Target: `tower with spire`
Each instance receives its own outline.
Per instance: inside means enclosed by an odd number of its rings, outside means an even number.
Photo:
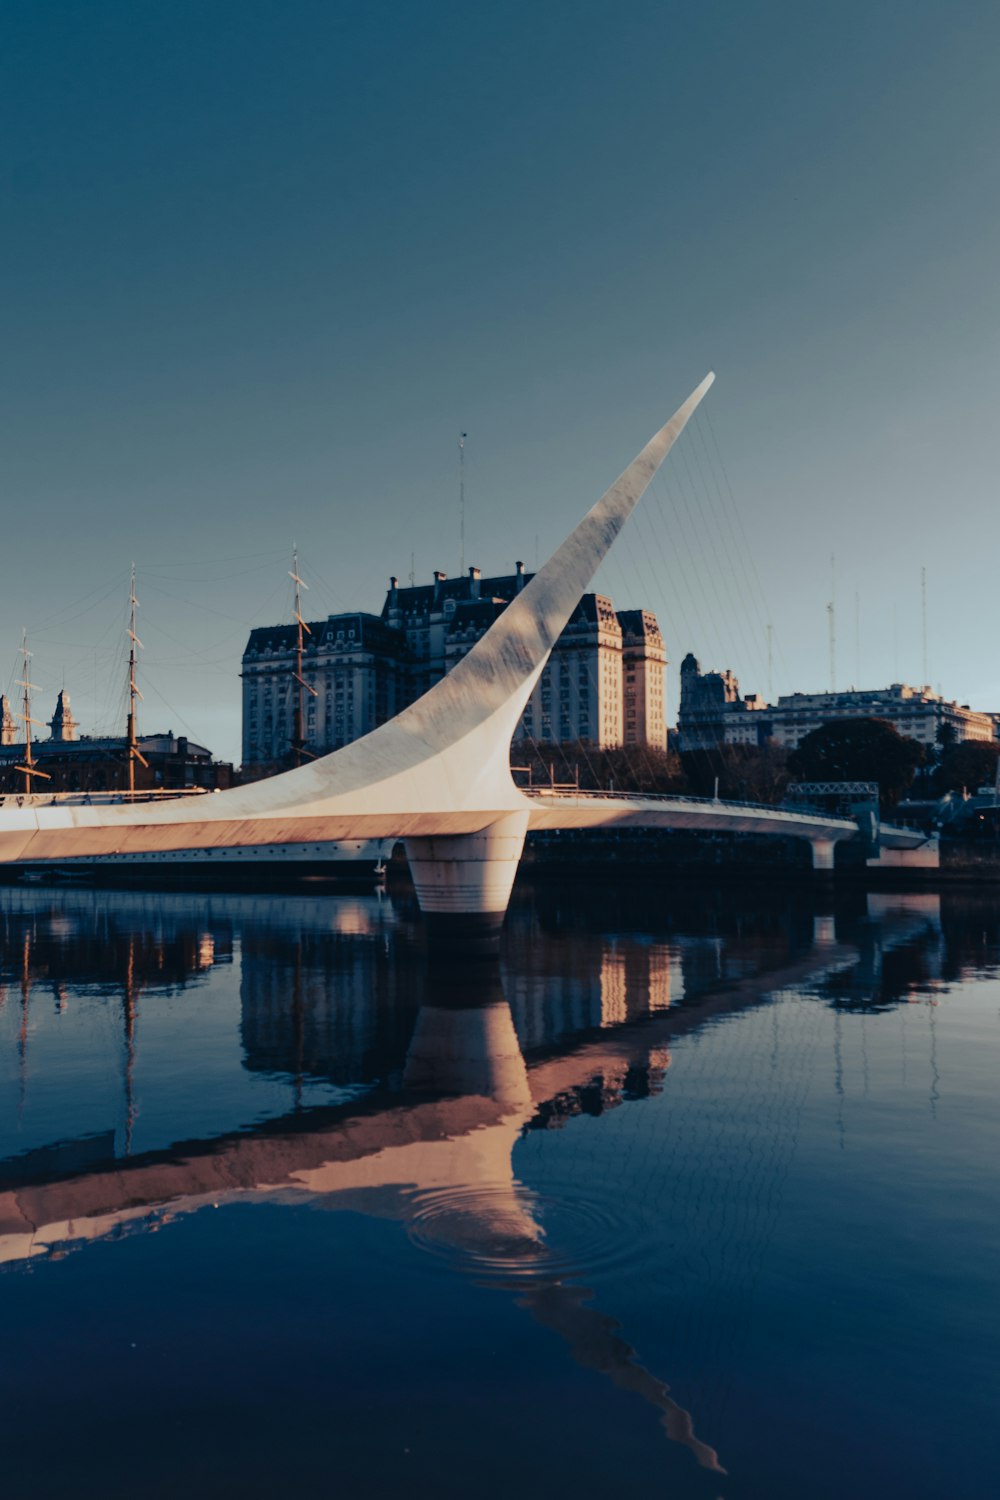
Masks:
[[[16,723],[12,714],[8,698],[0,693],[0,745],[7,746],[15,744],[18,739],[18,731]]]
[[[50,723],[52,741],[58,742],[71,742],[77,739],[78,724],[71,712],[69,696],[64,689],[59,692],[54,713]]]

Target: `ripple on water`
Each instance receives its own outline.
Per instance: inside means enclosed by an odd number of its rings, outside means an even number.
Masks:
[[[605,1202],[580,1193],[536,1192],[516,1183],[488,1183],[413,1192],[407,1233],[415,1245],[461,1270],[528,1282],[534,1279],[577,1279],[608,1269],[631,1272],[644,1256],[642,1237],[630,1234]]]

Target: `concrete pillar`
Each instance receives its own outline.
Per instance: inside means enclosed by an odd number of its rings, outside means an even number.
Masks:
[[[460,1008],[425,1005],[420,1009],[406,1060],[403,1086],[424,1092],[492,1098],[505,1112],[531,1110],[532,1100],[525,1066],[508,1003],[504,1001]]]
[[[510,813],[478,833],[469,835],[406,838],[405,849],[420,908],[434,930],[456,930],[465,934],[498,932],[502,926],[527,831],[528,811]]]
[[[819,838],[814,838],[810,841],[812,852],[812,866],[815,871],[832,871],[834,867],[834,859],[835,841],[831,839]]]

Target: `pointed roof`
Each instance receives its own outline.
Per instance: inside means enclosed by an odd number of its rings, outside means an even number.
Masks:
[[[64,688],[58,693],[56,707],[50,722],[51,734],[52,739],[58,741],[74,741],[77,736],[78,724],[71,712],[69,696]]]

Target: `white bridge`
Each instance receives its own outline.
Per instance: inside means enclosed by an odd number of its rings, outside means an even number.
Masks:
[[[546,660],[606,553],[715,377],[709,375],[642,451],[479,641],[449,674],[397,717],[341,750],[262,782],[204,797],[111,806],[31,803],[5,811],[0,824],[0,863],[34,865],[170,853],[378,838],[403,839],[422,912],[433,919],[474,918],[482,926],[500,926],[505,912],[528,829],[659,827],[793,836],[809,840],[816,869],[832,869],[834,845],[859,835],[854,820],[813,812],[685,798],[574,794],[527,794],[515,785],[508,765],[512,736]],[[881,840],[888,849],[913,850],[926,841],[920,833],[882,827]]]

